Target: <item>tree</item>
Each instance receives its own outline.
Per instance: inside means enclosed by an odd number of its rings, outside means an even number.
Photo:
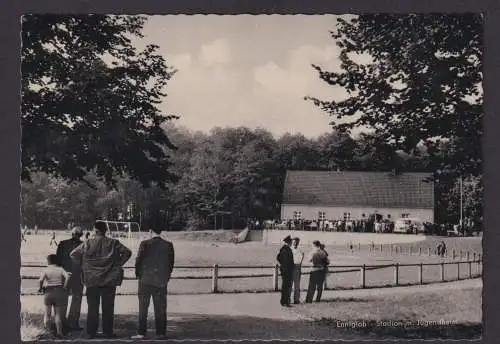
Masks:
[[[333,132],[319,136],[316,141],[317,148],[320,159],[319,168],[329,170],[348,170],[353,168],[355,164],[353,160],[355,155],[356,142],[350,136],[345,133]]]
[[[145,17],[139,16],[90,15],[24,15],[22,22],[22,92],[21,121],[23,133],[22,140],[22,180],[29,180],[32,172],[41,171],[70,180],[83,180],[88,171],[93,171],[109,184],[113,184],[117,175],[127,174],[146,185],[155,182],[161,186],[176,177],[169,171],[169,149],[175,148],[161,128],[162,124],[177,117],[160,113],[158,106],[165,96],[164,89],[175,70],[168,67],[162,56],[156,54],[157,46],[151,45],[140,51],[132,45],[131,37],[140,38]]]
[[[395,148],[410,153],[420,144],[426,144],[428,154],[432,155],[441,141],[449,142],[451,148],[441,161],[438,173],[476,175],[480,174],[482,161],[481,150],[482,120],[483,116],[482,97],[483,16],[479,14],[413,14],[405,15],[383,14],[358,16],[352,20],[338,19],[336,32],[331,33],[341,50],[341,72],[330,72],[319,66],[312,66],[318,71],[320,78],[330,85],[345,89],[349,95],[347,99],[340,101],[326,101],[306,96],[332,116],[334,129],[348,131],[354,128],[369,128],[378,139],[389,144]]]

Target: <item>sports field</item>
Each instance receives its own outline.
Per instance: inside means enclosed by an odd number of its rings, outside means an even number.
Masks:
[[[396,338],[478,338],[481,334],[481,285],[478,279],[447,283],[429,284],[421,286],[377,289],[339,290],[357,288],[360,284],[360,270],[334,267],[341,265],[435,263],[453,259],[426,255],[391,254],[389,241],[381,251],[372,252],[365,246],[361,250],[331,246],[327,247],[333,268],[328,278],[328,289],[338,289],[324,292],[324,303],[298,306],[287,311],[278,305],[279,295],[273,291],[273,267],[280,245],[266,245],[262,242],[228,243],[226,233],[167,233],[163,235],[174,243],[176,254],[176,266],[173,277],[195,277],[195,279],[173,279],[169,285],[168,312],[169,316],[168,335],[175,339],[301,339],[305,338],[334,339]],[[23,279],[21,285],[22,335],[25,340],[50,338],[41,324],[42,306],[41,296],[36,296],[36,279]],[[137,317],[137,295],[118,296],[115,307],[116,331],[121,338],[126,338],[135,333]],[[50,246],[50,235],[27,236],[27,242],[21,245],[22,264],[44,264],[44,256],[57,250],[54,245]],[[376,322],[380,320],[415,321],[423,319],[450,319],[454,321],[445,326],[405,328],[377,326]],[[366,282],[368,287],[385,286],[394,282],[394,267],[366,270]],[[481,252],[481,238],[444,238],[449,250]],[[418,283],[418,272],[416,267],[400,267],[399,284]],[[440,280],[439,266],[424,267],[423,275],[424,283]],[[212,285],[211,274],[214,263],[221,266],[218,283],[221,294],[210,294]],[[125,280],[117,292],[122,295],[133,294],[137,291],[137,280]],[[435,247],[442,238],[428,238],[418,243],[424,252]],[[338,322],[366,321],[366,328],[340,328]],[[456,265],[445,265],[446,280],[455,280],[457,276]],[[138,241],[123,241],[132,248],[133,256],[126,266],[133,267]],[[21,268],[21,275],[36,277],[40,268]],[[262,274],[267,276],[248,278],[219,278],[224,276]],[[461,264],[461,278],[468,277],[467,264]],[[308,277],[305,273],[302,279],[302,290],[307,287]],[[86,301],[82,305],[82,320],[86,319]],[[57,241],[67,238],[68,234],[59,233]],[[73,340],[81,337],[82,333],[71,333]],[[133,277],[133,268],[126,270],[126,276]],[[152,310],[151,306],[149,324],[153,327]],[[473,274],[479,273],[479,267],[473,265]],[[248,266],[270,266],[266,268],[252,269]],[[412,244],[398,246],[405,251]],[[311,248],[304,245],[303,249],[306,253]],[[237,267],[224,269],[224,265]]]
[[[173,294],[194,294],[211,292],[212,282],[211,278],[213,264],[219,264],[219,273],[218,288],[220,292],[260,292],[273,290],[273,272],[279,245],[271,244],[266,245],[260,242],[247,242],[239,244],[224,242],[223,238],[202,232],[197,234],[189,233],[167,233],[163,235],[174,243],[176,259],[173,277],[168,290]],[[388,244],[384,246],[382,252],[378,251],[371,252],[367,247],[352,250],[345,246],[337,247],[333,246],[327,247],[332,267],[328,279],[328,287],[336,289],[355,288],[360,285],[360,273],[358,268],[352,267],[337,268],[336,266],[389,265],[396,263],[403,264],[434,263],[455,261],[451,257],[441,258],[434,255],[427,256],[427,247],[434,248],[442,238],[427,238],[418,243],[424,254],[420,255],[412,254],[391,253]],[[44,258],[47,254],[55,252],[56,245],[49,246],[51,236],[47,235],[27,236],[27,242],[21,244],[21,254],[22,264],[44,264]],[[370,287],[391,285],[394,281],[394,266],[366,270],[366,285]],[[450,253],[453,249],[457,251],[482,252],[480,238],[444,238]],[[37,276],[39,268],[22,267],[21,275],[33,279],[22,279],[21,292],[25,294],[34,294],[37,289],[37,280],[32,278]],[[399,284],[418,283],[418,266],[400,266],[399,271]],[[456,280],[459,272],[462,279],[468,277],[469,267],[464,262],[458,271],[456,265],[445,265],[445,280]],[[436,265],[423,267],[423,283],[440,281],[440,267]],[[126,265],[125,276],[133,279],[133,267],[139,239],[130,242],[123,238],[124,244],[130,246],[133,252],[133,256]],[[137,284],[136,280],[125,280],[117,292],[124,294],[132,294],[136,292]],[[479,273],[479,266],[473,263],[470,270],[474,274]],[[69,234],[61,233],[56,237],[58,241],[66,238]],[[306,287],[308,277],[305,273],[301,284]],[[301,247],[306,253],[310,250],[309,246]],[[256,274],[259,277],[242,277]],[[411,244],[398,245],[403,248]],[[257,265],[261,268],[250,268]],[[417,253],[417,245],[413,251]],[[461,260],[466,261],[465,255]],[[229,278],[236,275],[238,278]]]

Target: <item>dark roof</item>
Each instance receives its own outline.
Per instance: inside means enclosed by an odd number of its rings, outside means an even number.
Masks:
[[[379,208],[386,207],[391,208],[434,209],[434,183],[426,180],[432,175],[428,173],[403,173],[394,175],[390,172],[364,172],[342,171],[287,171],[284,187],[283,204],[319,205],[324,206],[362,206]]]

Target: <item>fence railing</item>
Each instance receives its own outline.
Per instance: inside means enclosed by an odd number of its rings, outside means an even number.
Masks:
[[[480,260],[482,259],[482,254],[474,251],[464,249],[450,248],[445,250],[444,254],[439,255],[437,247],[430,247],[427,245],[411,244],[407,243],[401,244],[376,244],[374,243],[364,244],[352,242],[346,244],[347,249],[353,252],[360,251],[358,252],[366,251],[373,253],[396,255],[421,256],[434,256],[438,255],[443,257],[455,259]]]
[[[336,275],[344,273],[359,273],[359,284],[348,289],[359,289],[379,287],[386,287],[406,285],[413,285],[448,282],[476,278],[482,276],[482,259],[472,259],[474,260],[443,262],[420,263],[365,264],[361,265],[330,265],[325,283],[325,289],[337,289],[328,287],[334,279]],[[210,293],[220,293],[219,281],[225,279],[260,278],[270,278],[270,288],[266,291],[279,291],[280,270],[278,265],[248,266],[223,266],[216,264],[212,266],[176,266],[175,270],[198,270],[202,269],[209,270],[211,274],[204,274],[180,276],[173,275],[172,280],[212,280]],[[379,269],[388,269],[393,268],[393,277],[392,281],[382,286],[378,285],[370,284],[367,278],[367,272]],[[402,283],[400,276],[402,268],[407,268],[412,267],[417,268],[416,283]],[[260,269],[267,269],[272,270],[272,273],[243,274],[220,274],[221,270],[235,270],[238,269],[245,269],[249,270]],[[432,280],[425,280],[425,270],[433,266],[439,266],[439,278]],[[450,276],[445,276],[445,266],[455,266],[455,273]],[[46,265],[34,264],[22,264],[21,268],[41,268]],[[38,279],[38,276],[21,275],[21,279],[26,280]],[[123,280],[136,280],[136,277],[125,276]],[[301,275],[308,275],[311,271],[303,271]],[[312,266],[302,266],[306,270],[312,268]],[[124,269],[133,269],[133,266],[125,266]]]

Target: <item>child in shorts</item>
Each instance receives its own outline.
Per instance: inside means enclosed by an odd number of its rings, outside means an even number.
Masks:
[[[56,337],[63,337],[63,325],[65,322],[65,316],[64,312],[68,300],[67,285],[69,280],[70,274],[61,267],[57,265],[57,257],[54,253],[47,256],[48,265],[41,273],[39,282],[40,284],[39,293],[44,293],[44,303],[45,307],[44,322],[45,327],[50,328],[49,323],[51,319],[52,307],[54,310],[54,320],[56,328]]]

